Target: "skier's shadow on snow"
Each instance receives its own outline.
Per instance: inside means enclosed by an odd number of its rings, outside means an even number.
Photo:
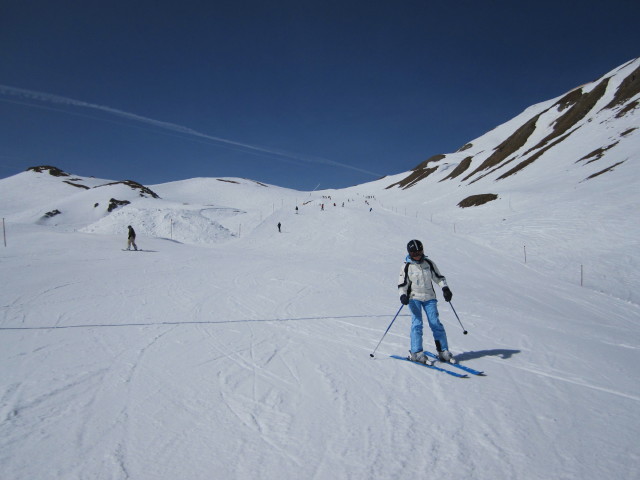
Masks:
[[[492,350],[486,350],[465,352],[460,354],[456,355],[456,359],[460,361],[472,360],[475,359],[488,356],[495,356],[499,357],[503,359],[510,359],[513,355],[521,352],[520,350],[498,349],[494,349]]]

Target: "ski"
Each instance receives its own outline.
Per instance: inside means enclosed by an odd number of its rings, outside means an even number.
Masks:
[[[444,363],[451,366],[462,370],[477,376],[487,376],[483,371],[479,371],[459,363],[455,363],[443,362]],[[439,356],[431,352],[425,350],[424,353],[426,355],[439,361]]]
[[[404,357],[395,355],[391,355],[390,357],[395,359],[402,360],[418,365],[439,371],[450,375],[459,378],[468,378],[467,374],[464,374],[452,371],[433,365],[429,365],[411,361],[408,357]]]

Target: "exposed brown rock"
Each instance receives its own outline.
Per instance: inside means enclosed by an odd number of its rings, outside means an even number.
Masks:
[[[574,105],[581,99],[582,95],[582,87],[573,90],[568,93],[563,97],[554,105],[558,107],[558,111],[562,111],[570,106]]]
[[[610,79],[608,78],[602,81],[588,93],[583,93],[581,89],[575,91],[581,92],[579,99],[575,103],[568,111],[554,122],[553,132],[546,137],[530,150],[527,153],[536,149],[541,148],[549,142],[563,135],[574,126],[590,112],[606,91],[607,86]],[[556,103],[561,111],[564,105],[561,100]]]
[[[447,177],[439,181],[442,181],[446,180],[453,179],[465,172],[471,164],[473,157],[469,156],[462,160]]]
[[[85,189],[90,189],[90,187],[83,185],[71,182],[70,180],[64,180],[63,183],[66,183],[72,186]]]
[[[105,186],[121,184],[127,185],[133,189],[140,191],[140,196],[143,197],[146,195],[149,195],[154,198],[161,198],[157,194],[147,187],[144,186],[137,182],[130,180],[125,180],[123,181],[113,182],[103,185],[98,186],[93,188],[99,188]]]
[[[415,166],[414,171],[419,169],[423,169],[427,167],[430,163],[433,163],[441,160],[445,158],[447,156],[444,154],[439,154],[431,157],[421,163],[416,167]]]
[[[71,176],[65,172],[54,166],[43,165],[39,166],[31,167],[27,168],[27,171],[33,171],[39,173],[43,173],[48,171],[50,175],[60,177],[67,176]]]
[[[629,112],[633,110],[639,106],[640,104],[639,100],[634,100],[636,101],[631,102],[618,112],[615,117],[617,118],[621,118]]]
[[[565,140],[572,132],[567,133],[567,134],[541,149],[537,152],[508,171],[495,180],[501,180],[510,176],[518,172],[526,167],[532,163],[536,160],[552,147]]]
[[[44,216],[49,218],[53,217],[62,213],[60,210],[56,209],[45,213],[45,215]]]
[[[637,94],[640,92],[640,66],[639,66],[621,82],[612,100],[604,109],[610,109],[627,102]]]
[[[604,169],[591,175],[583,180],[584,181],[591,179],[603,174],[611,171],[616,167],[624,163],[624,160],[620,162],[616,163],[607,168]]]
[[[489,156],[483,163],[470,174],[465,177],[463,181],[467,180],[477,173],[484,170],[494,167],[502,162],[508,157],[520,149],[535,130],[537,121],[541,114],[539,114],[532,118],[519,128],[509,137],[499,145],[495,149],[494,153]]]
[[[438,167],[432,167],[434,168],[429,168],[415,171],[410,175],[401,181],[394,184],[388,186],[386,189],[389,189],[393,187],[398,186],[403,189],[407,189],[413,186],[420,181],[428,177],[428,176],[436,171]]]
[[[410,188],[411,187],[421,180],[427,177],[438,169],[438,167],[434,167],[428,168],[429,163],[437,162],[447,156],[443,154],[439,154],[431,157],[420,164],[415,168],[413,170],[411,174],[400,181],[386,187],[388,189],[398,186],[404,189]]]
[[[616,142],[606,147],[601,147],[595,150],[576,161],[576,163],[581,161],[588,160],[587,164],[600,159],[604,154],[608,150],[612,148],[620,142]]]
[[[109,212],[111,212],[120,206],[123,206],[131,203],[127,200],[117,200],[113,198],[111,198],[109,202],[108,211]]]
[[[473,195],[466,198],[457,204],[461,208],[465,208],[473,206],[477,206],[482,205],[489,202],[497,199],[499,195],[489,193],[487,194],[483,194]]]

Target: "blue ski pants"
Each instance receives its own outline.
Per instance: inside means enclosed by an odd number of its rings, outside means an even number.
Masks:
[[[429,325],[432,331],[434,340],[439,350],[448,350],[448,344],[445,329],[439,320],[439,316],[437,306],[437,300],[434,299],[426,301],[422,301],[413,299],[409,303],[409,308],[412,314],[412,321],[410,339],[411,337],[411,352],[415,353],[423,350],[423,330],[422,309],[426,313]]]

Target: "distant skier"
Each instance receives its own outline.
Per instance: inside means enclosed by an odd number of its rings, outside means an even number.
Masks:
[[[130,224],[128,227],[128,237],[127,250],[130,250],[132,245],[136,251],[138,250],[135,242],[136,234],[134,230]]]
[[[446,279],[440,272],[435,263],[425,256],[422,243],[418,240],[411,240],[407,246],[407,255],[401,271],[398,286],[401,303],[409,306],[412,315],[410,360],[421,363],[430,364],[434,363],[423,353],[423,332],[422,309],[425,311],[434,339],[440,360],[445,362],[456,363],[455,359],[449,351],[447,338],[445,330],[439,319],[436,296],[432,282],[435,281],[441,287],[445,301],[449,302],[453,295],[447,284]]]
[[[281,234],[281,225],[280,221],[277,225],[278,229],[278,230]]]

